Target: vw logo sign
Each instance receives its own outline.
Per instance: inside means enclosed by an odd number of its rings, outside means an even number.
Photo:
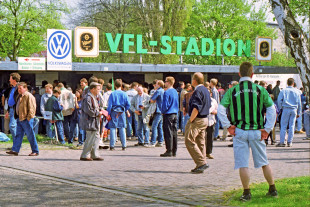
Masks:
[[[48,40],[48,49],[50,53],[54,58],[58,59],[62,59],[66,57],[70,52],[71,50],[71,43],[70,39],[67,34],[61,31],[57,31],[53,33]]]

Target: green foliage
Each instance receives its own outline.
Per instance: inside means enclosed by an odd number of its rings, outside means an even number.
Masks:
[[[0,57],[4,58],[9,57],[13,62],[19,56],[28,56],[33,53],[41,51],[46,49],[43,43],[45,38],[44,37],[48,28],[62,29],[63,27],[60,22],[61,12],[68,12],[66,5],[57,0],[46,3],[42,3],[42,1],[36,0],[21,0],[15,1],[9,0],[5,0],[0,2]]]
[[[266,183],[255,184],[251,185],[252,200],[247,202],[242,202],[238,199],[242,194],[242,189],[232,191],[225,193],[225,201],[224,205],[235,206],[258,206],[256,207],[263,206],[274,207],[278,206],[295,207],[299,207],[310,206],[309,194],[310,192],[309,185],[310,187],[310,179],[309,175],[304,177],[288,178],[277,180],[275,182],[277,189],[279,195],[278,198],[268,197],[265,195],[268,190],[268,184]]]
[[[202,0],[196,2],[193,7],[192,15],[188,23],[188,26],[185,31],[185,36],[192,36],[201,38],[204,37],[215,39],[231,39],[236,40],[240,39],[244,41],[250,39],[252,43],[251,47],[252,55],[254,55],[255,47],[255,40],[257,36],[268,36],[274,38],[276,37],[275,32],[272,28],[267,28],[265,21],[265,12],[264,7],[257,12],[255,12],[247,2],[243,0],[218,0],[216,1]],[[191,64],[202,64],[211,65],[222,64],[222,60],[221,57],[207,56],[208,57],[196,56],[184,57],[184,62]],[[250,60],[250,58],[225,57],[225,64],[230,65],[238,65],[244,60]]]
[[[296,19],[298,16],[302,18],[302,23],[305,23],[308,19],[308,26],[309,28],[309,23],[310,13],[309,9],[310,5],[310,0],[290,0],[289,2],[289,6],[292,12]]]
[[[146,1],[138,0],[117,0],[113,1],[107,0],[92,0],[79,4],[79,10],[83,11],[79,21],[75,22],[76,25],[94,26],[98,27],[100,34],[100,50],[107,50],[109,49],[107,41],[101,41],[106,39],[104,33],[112,33],[114,38],[117,33],[124,34],[143,34],[143,47],[153,52],[159,52],[160,50],[159,46],[148,46],[148,41],[152,40],[160,42],[161,36],[166,35],[171,36],[182,35],[191,13],[192,4],[192,0],[150,0]],[[141,55],[131,54],[115,54],[103,53],[99,57],[100,62],[107,62],[112,63],[117,62],[138,63]],[[163,55],[143,55],[143,63],[178,63],[179,57],[177,56]],[[119,50],[123,50],[122,45],[122,38]],[[83,59],[83,61],[94,61],[90,59]]]

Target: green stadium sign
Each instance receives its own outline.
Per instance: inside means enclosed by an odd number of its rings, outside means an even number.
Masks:
[[[160,54],[168,55],[172,53],[173,44],[176,44],[176,48],[175,55],[196,55],[207,56],[214,55],[214,51],[216,56],[222,56],[223,54],[227,56],[232,56],[234,55],[241,56],[245,53],[245,56],[250,57],[251,53],[251,40],[242,41],[244,40],[237,40],[237,44],[233,39],[227,39],[223,40],[219,39],[214,40],[210,38],[202,38],[198,40],[194,37],[186,38],[187,37],[175,36],[172,37],[168,36],[161,36],[160,42],[156,41],[150,41],[147,43],[151,46],[160,46]],[[117,34],[114,38],[111,33],[106,33],[105,36],[109,46],[109,50],[113,53],[117,52],[122,38],[123,49],[122,53],[129,53],[130,47],[135,47],[135,52],[138,54],[147,54],[148,50],[143,47],[143,36],[140,34],[135,35],[133,34]],[[187,45],[185,51],[183,49],[183,45]]]

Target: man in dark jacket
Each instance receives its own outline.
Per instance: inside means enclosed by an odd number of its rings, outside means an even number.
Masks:
[[[192,84],[195,88],[195,90],[189,101],[189,107],[188,111],[190,118],[186,125],[185,130],[185,144],[189,153],[196,164],[196,168],[190,171],[193,173],[203,173],[203,171],[209,167],[206,161],[205,135],[205,132],[208,125],[208,120],[207,116],[209,115],[209,110],[211,106],[211,101],[210,94],[207,88],[203,86],[204,81],[204,77],[202,73],[194,73],[192,80]]]
[[[86,131],[86,141],[84,145],[83,151],[81,155],[80,160],[85,161],[93,161],[91,160],[103,161],[104,159],[99,156],[99,146],[100,136],[99,131],[100,127],[100,116],[104,115],[104,110],[99,108],[98,98],[99,92],[100,94],[101,87],[99,83],[94,82],[90,84],[89,91],[85,97],[82,104],[82,111],[81,118],[82,122],[80,122],[82,129]]]

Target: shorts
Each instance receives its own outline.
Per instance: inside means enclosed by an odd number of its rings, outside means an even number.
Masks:
[[[236,134],[233,140],[234,157],[235,161],[235,167],[234,169],[244,168],[248,168],[249,159],[250,147],[251,149],[254,163],[254,167],[256,168],[260,168],[261,167],[269,164],[268,161],[266,151],[266,145],[264,140],[261,141],[261,132],[258,130],[244,130],[237,128],[236,129],[235,134]]]

